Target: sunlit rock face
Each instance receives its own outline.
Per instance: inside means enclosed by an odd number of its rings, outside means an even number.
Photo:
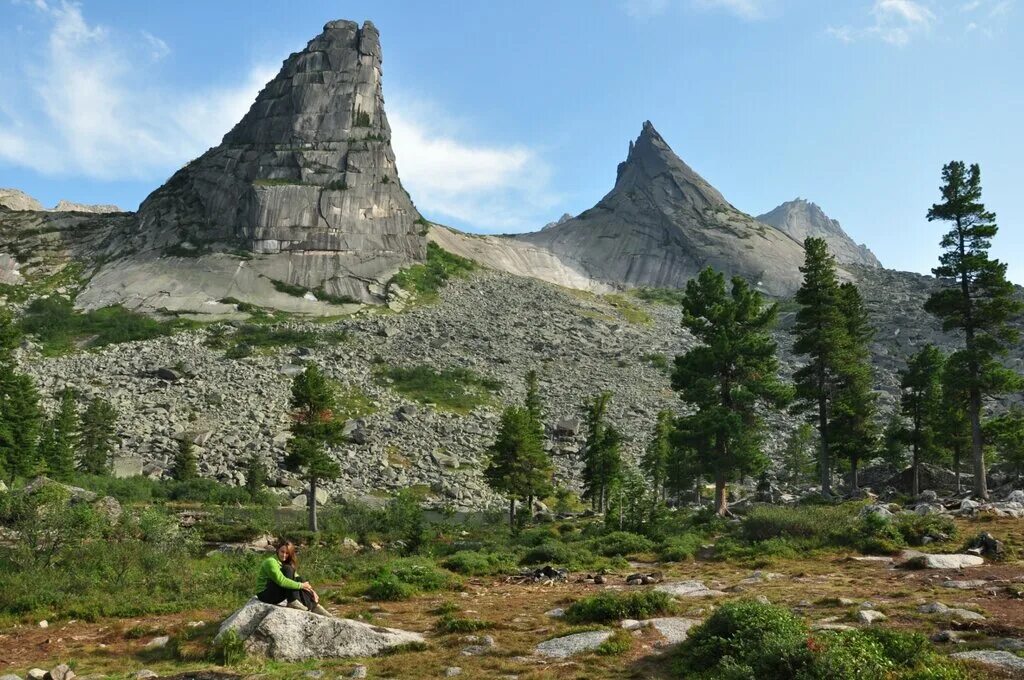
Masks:
[[[301,51],[288,56],[277,76],[266,85],[246,115],[223,139],[222,143],[186,165],[142,203],[131,247],[136,255],[153,257],[190,248],[200,252],[243,252],[276,257],[286,264],[265,264],[266,258],[255,257],[248,265],[291,284],[366,300],[381,296],[387,279],[398,269],[425,258],[426,239],[419,215],[399,179],[381,88],[381,51],[378,30],[369,22],[333,21]]]
[[[708,265],[731,276],[741,275],[771,295],[789,295],[799,287],[801,274],[798,269],[804,258],[802,245],[788,235],[734,208],[720,193],[676,155],[650,122],[645,122],[638,140],[631,142],[626,160],[619,165],[614,188],[595,206],[576,217],[519,238],[537,246],[543,247],[598,281],[627,286],[680,287]]]

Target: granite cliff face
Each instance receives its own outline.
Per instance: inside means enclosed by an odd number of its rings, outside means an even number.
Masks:
[[[277,76],[265,86],[244,118],[224,137],[222,143],[186,165],[141,204],[136,225],[123,249],[129,255],[102,269],[79,299],[81,306],[95,307],[120,301],[136,308],[224,312],[215,305],[228,296],[248,303],[316,313],[327,309],[280,298],[281,283],[320,293],[321,297],[373,301],[384,299],[388,280],[397,271],[426,257],[425,225],[399,180],[381,88],[381,50],[378,30],[369,22],[333,21],[301,51],[288,56]]]
[[[636,142],[630,144],[627,160],[619,165],[615,186],[597,205],[577,217],[517,238],[553,253],[555,257],[580,270],[598,282],[622,286],[681,287],[706,266],[751,280],[764,292],[774,295],[791,295],[800,285],[799,267],[804,257],[802,245],[785,233],[757,221],[730,205],[723,196],[674,153],[648,120]]]
[[[882,267],[881,263],[867,246],[858,244],[846,234],[839,222],[827,216],[819,206],[812,202],[798,198],[794,200],[784,203],[773,210],[755,218],[759,221],[774,227],[801,243],[808,237],[817,237],[825,239],[830,250],[840,264],[851,264],[872,267]]]

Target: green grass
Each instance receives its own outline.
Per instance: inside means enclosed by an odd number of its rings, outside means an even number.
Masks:
[[[644,310],[638,307],[624,295],[620,294],[608,294],[604,296],[604,300],[611,305],[622,318],[629,323],[643,325],[650,324],[652,320],[651,316]]]
[[[440,409],[463,413],[467,413],[477,407],[492,402],[491,392],[502,387],[502,382],[482,377],[468,369],[460,368],[439,370],[423,365],[408,367],[389,367],[381,365],[375,370],[375,377],[378,383],[389,387],[400,394],[419,403],[434,404]]]
[[[344,331],[322,331],[302,330],[280,325],[273,326],[249,323],[237,328],[234,332],[230,332],[228,327],[220,326],[212,330],[206,342],[207,346],[216,349],[224,349],[226,358],[242,358],[264,351],[268,351],[283,347],[312,346],[344,343],[349,337]]]
[[[655,304],[660,304],[672,306],[680,306],[685,292],[681,289],[655,288],[645,287],[630,289],[629,294],[643,301]]]
[[[337,407],[336,416],[339,420],[345,420],[362,418],[376,412],[377,408],[366,392],[357,386],[346,386],[338,389],[335,394]]]
[[[65,354],[79,348],[95,348],[108,345],[140,340],[147,340],[169,335],[184,330],[199,327],[198,323],[182,319],[160,320],[128,310],[120,306],[112,306],[86,312],[75,311],[72,301],[55,295],[36,299],[28,305],[20,321],[21,330],[25,333],[35,336],[44,355],[51,356]]]
[[[448,252],[433,242],[427,244],[427,256],[425,262],[402,270],[393,277],[392,282],[404,289],[417,295],[420,301],[429,301],[435,298],[438,292],[451,277],[464,277],[477,268],[476,262]]]

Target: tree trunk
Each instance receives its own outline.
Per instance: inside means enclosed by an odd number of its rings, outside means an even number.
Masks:
[[[723,472],[717,472],[715,482],[715,505],[716,513],[720,516],[725,516],[728,512],[728,507],[726,489],[726,480]]]
[[[916,440],[913,445],[912,464],[912,497],[917,498],[920,494],[920,469],[919,446]]]
[[[532,519],[534,515],[534,498],[533,494],[529,494],[527,501],[527,506],[529,510],[529,517]]]
[[[515,499],[510,497],[509,506],[509,513],[510,531],[514,532],[515,528]]]
[[[858,470],[858,458],[854,457],[851,460],[851,465],[852,489],[855,493],[859,489]]]
[[[623,527],[623,509],[622,494],[621,483],[618,490],[618,508],[619,530],[621,531]]]
[[[960,459],[961,455],[959,444],[955,445],[953,450],[954,460],[954,468],[956,483],[956,492],[959,494],[961,490],[961,463]]]
[[[318,533],[317,503],[316,501],[317,481],[317,477],[311,477],[309,481],[309,496],[307,500],[308,514],[308,527],[311,532]]]
[[[972,453],[974,477],[974,494],[978,499],[989,500],[987,484],[983,445],[983,435],[981,425],[981,396],[980,389],[975,386],[970,388],[970,398],[969,413],[972,437]]]
[[[828,430],[827,401],[825,393],[824,366],[822,365],[818,369],[820,395],[818,401],[818,426],[820,438],[820,470],[821,492],[823,496],[827,497],[831,496],[831,469],[827,431]]]

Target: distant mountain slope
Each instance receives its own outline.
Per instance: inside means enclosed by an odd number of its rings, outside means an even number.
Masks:
[[[799,267],[804,257],[802,245],[790,236],[737,210],[710,184],[683,162],[673,151],[648,120],[635,143],[631,142],[627,159],[619,165],[615,186],[596,206],[575,217],[533,233],[517,236],[521,240],[550,251],[559,259],[600,282],[623,286],[679,287],[708,265],[731,275],[740,275],[757,284],[762,291],[775,295],[791,295],[800,285]]]
[[[801,243],[810,236],[824,238],[837,261],[842,264],[855,264],[873,267],[882,267],[881,263],[870,249],[865,245],[859,245],[844,231],[839,222],[827,216],[819,205],[800,198],[782,204],[768,213],[758,216],[757,220],[774,227]]]

